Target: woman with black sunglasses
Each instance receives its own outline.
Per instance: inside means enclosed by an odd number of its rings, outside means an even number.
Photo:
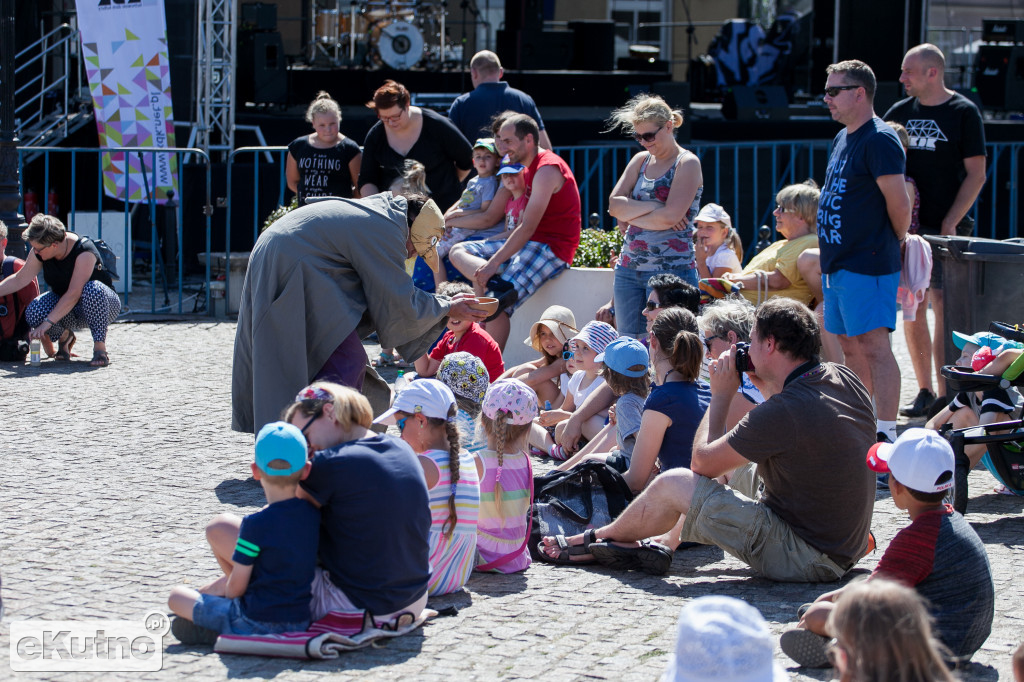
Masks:
[[[641,337],[646,326],[641,310],[651,289],[647,281],[657,273],[671,273],[696,286],[697,282],[693,236],[693,221],[699,210],[703,181],[700,161],[693,153],[682,148],[675,140],[675,131],[683,122],[682,113],[671,109],[661,97],[642,93],[614,112],[609,120],[610,130],[621,128],[630,134],[645,149],[632,158],[609,197],[609,214],[617,219],[624,241],[615,269],[614,300],[617,328],[622,335]]]

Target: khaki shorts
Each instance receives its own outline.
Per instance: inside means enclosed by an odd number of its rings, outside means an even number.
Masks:
[[[728,553],[744,562],[769,579],[787,582],[828,582],[840,579],[850,567],[841,567],[829,557],[803,540],[771,509],[734,489],[699,475],[692,502],[680,535],[681,541],[716,545]],[[757,478],[744,468],[733,482],[750,492]]]

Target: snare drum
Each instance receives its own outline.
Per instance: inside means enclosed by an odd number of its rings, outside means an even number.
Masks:
[[[371,41],[381,61],[392,68],[397,69],[409,69],[418,64],[424,58],[424,40],[421,33],[413,24],[403,20],[380,22],[374,26]]]
[[[338,43],[339,37],[339,13],[337,9],[330,10],[319,10],[316,15],[315,26],[315,32],[316,42],[326,45],[334,45]]]

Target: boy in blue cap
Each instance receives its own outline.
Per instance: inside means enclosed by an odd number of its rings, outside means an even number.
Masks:
[[[305,631],[310,621],[311,586],[316,565],[321,512],[317,508],[296,496],[296,486],[310,471],[305,437],[297,427],[283,422],[274,422],[263,427],[256,438],[255,461],[251,466],[253,477],[262,485],[268,505],[242,519],[237,544],[231,557],[214,554],[225,575],[198,591],[180,585],[173,589],[168,601],[169,608],[178,616],[172,623],[171,632],[184,644],[212,643],[219,634],[268,634]]]

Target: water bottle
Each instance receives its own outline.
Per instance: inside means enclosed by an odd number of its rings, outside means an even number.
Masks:
[[[41,363],[41,341],[38,339],[32,339],[30,342],[30,364],[33,366],[39,366]]]
[[[403,370],[399,370],[394,385],[396,394],[404,389],[409,383],[409,381],[405,374]]]

